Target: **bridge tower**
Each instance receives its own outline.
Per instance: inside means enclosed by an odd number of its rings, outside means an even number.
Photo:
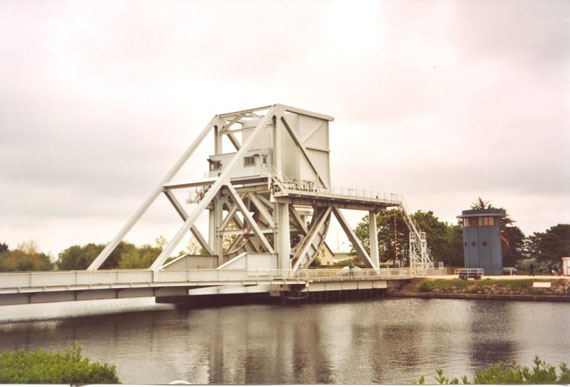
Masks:
[[[379,269],[379,255],[375,215],[389,207],[401,208],[410,229],[410,265],[417,269],[427,268],[431,261],[424,234],[416,228],[411,219],[401,196],[360,190],[332,188],[329,158],[329,125],[333,117],[279,104],[216,115],[208,124],[123,228],[87,269],[97,270],[146,211],[160,195],[165,195],[181,218],[180,228],[150,267],[151,271],[189,269],[272,269],[295,270],[307,268],[313,261],[325,239],[332,216],[336,218],[352,244],[359,258],[368,268]],[[207,160],[208,177],[200,181],[176,182],[171,181],[212,131],[214,140],[213,151]],[[370,246],[368,251],[362,245],[343,215],[343,210],[363,210],[368,212],[370,220]],[[203,254],[182,256],[168,262],[176,247],[188,232],[192,233],[200,245]],[[194,207],[190,213],[174,194],[175,190],[192,190],[188,201]],[[195,222],[205,210],[208,214],[208,232],[205,238]],[[231,149],[224,149],[223,143],[231,144]]]

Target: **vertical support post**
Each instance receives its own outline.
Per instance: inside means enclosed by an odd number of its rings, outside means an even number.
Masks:
[[[275,170],[277,174],[277,178],[281,180],[283,175],[282,172],[282,131],[281,129],[283,125],[281,122],[276,120],[276,117],[273,117],[273,165]]]
[[[376,266],[376,268],[380,268],[379,254],[378,243],[377,226],[376,221],[376,215],[374,211],[369,211],[369,231],[370,253],[370,257],[372,261]]]
[[[279,203],[275,202],[272,204],[274,217],[273,215],[274,223],[273,232],[274,250],[276,251],[278,258],[277,267],[280,268],[282,267],[281,260],[280,247],[281,243],[280,239],[280,222]]]
[[[398,243],[397,224],[397,212],[394,212],[394,266],[396,266],[398,259]]]
[[[219,154],[223,153],[222,146],[222,136],[220,135],[218,125],[214,126],[214,154]]]
[[[215,199],[210,203],[211,207],[208,211],[209,216],[208,231],[208,242],[213,253],[217,254],[216,232],[217,228],[216,220]]]
[[[222,231],[220,227],[223,220],[223,205],[221,199],[215,198],[213,202],[214,206],[215,226],[215,237],[216,241],[215,242],[216,248],[215,252],[217,256],[217,266],[223,265],[223,236],[221,232]]]
[[[289,205],[286,203],[276,203],[277,208],[278,236],[278,250],[279,268],[283,270],[289,270],[291,265],[290,254],[290,236],[289,213]]]

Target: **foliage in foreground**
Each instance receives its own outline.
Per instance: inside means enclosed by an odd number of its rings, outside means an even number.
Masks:
[[[81,357],[81,346],[75,341],[72,347],[60,352],[45,352],[41,348],[33,352],[27,352],[23,350],[13,351],[7,351],[0,353],[0,383],[40,383],[51,384],[55,383],[66,384],[107,383],[119,383],[115,365],[93,363],[86,357]]]
[[[509,364],[502,362],[491,366],[487,369],[476,374],[471,383],[465,375],[461,379],[455,378],[449,379],[443,375],[443,370],[439,369],[436,370],[437,375],[434,379],[436,384],[537,384],[566,384],[570,383],[570,371],[565,363],[559,364],[560,374],[557,373],[556,367],[548,364],[536,356],[534,360],[534,366],[531,370],[527,367],[522,367],[514,361]],[[425,377],[421,376],[418,381],[419,384],[425,384]]]

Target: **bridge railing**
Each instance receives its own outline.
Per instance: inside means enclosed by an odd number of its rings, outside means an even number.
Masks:
[[[333,186],[328,189],[321,186],[317,181],[301,180],[291,180],[281,173],[282,178],[278,178],[279,174],[275,168],[273,168],[273,181],[277,186],[279,191],[283,193],[292,193],[317,194],[321,196],[328,196],[343,197],[349,199],[358,199],[373,200],[385,203],[392,203],[396,205],[400,204],[403,198],[401,194],[363,189],[357,189],[349,187],[345,187]]]
[[[141,284],[153,282],[153,272],[145,270],[102,270],[98,271],[68,271],[13,273],[0,273],[0,289],[13,288],[22,288],[26,287],[31,288],[41,287],[74,286],[108,285],[117,284],[134,283]]]
[[[157,283],[166,284],[175,284],[191,282],[207,282],[240,281],[249,279],[247,270],[240,269],[236,270],[199,269],[195,270],[166,271],[153,272],[149,270],[116,270],[41,272],[15,273],[0,273],[0,293],[5,289],[36,288],[72,287],[82,286],[89,287],[120,285],[141,286]]]
[[[413,268],[391,268],[369,269],[354,268],[353,270],[347,268],[339,270],[329,269],[312,269],[290,270],[269,269],[263,270],[249,270],[248,274],[250,278],[269,278],[286,280],[289,279],[338,279],[342,280],[349,279],[366,279],[391,278],[406,278],[414,276]]]

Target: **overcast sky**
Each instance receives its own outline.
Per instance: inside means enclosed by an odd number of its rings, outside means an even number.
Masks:
[[[277,103],[282,103],[335,116],[331,129],[332,185],[402,193],[412,210],[432,210],[442,220],[451,222],[479,196],[506,210],[527,235],[570,220],[570,2],[566,1],[181,1],[5,1],[0,1],[0,239],[14,248],[20,242],[35,238],[41,249],[55,254],[73,244],[109,242],[135,211],[214,114]],[[170,240],[179,225],[175,212],[159,202],[128,241],[149,242],[162,233]]]

